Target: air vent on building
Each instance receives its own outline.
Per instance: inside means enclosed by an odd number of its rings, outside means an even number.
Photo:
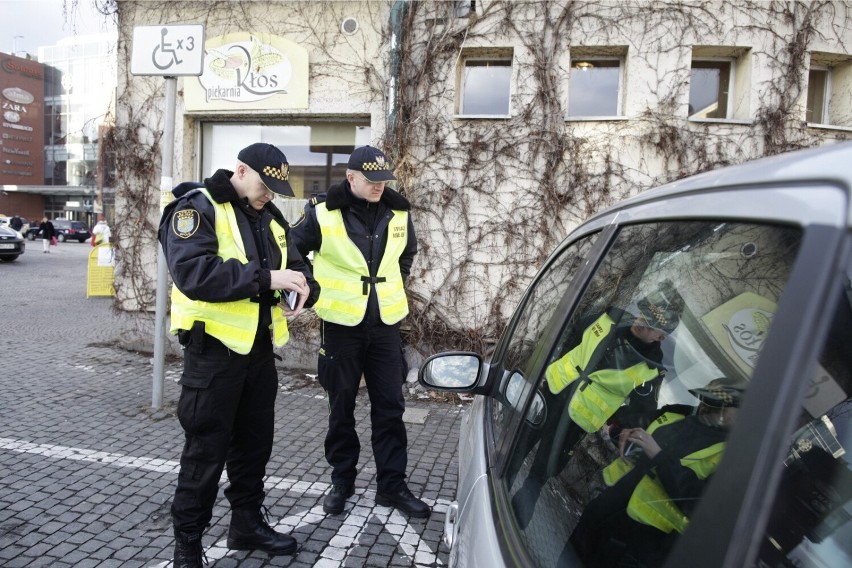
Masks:
[[[341,30],[344,34],[351,35],[355,33],[359,28],[359,24],[357,20],[353,17],[347,17],[342,21],[341,26]]]

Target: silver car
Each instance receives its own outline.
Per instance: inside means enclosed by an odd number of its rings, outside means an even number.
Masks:
[[[475,353],[443,353],[429,358],[420,369],[420,382],[430,388],[477,394],[461,425],[457,500],[447,508],[444,539],[450,550],[450,566],[727,567],[852,566],[852,401],[852,206],[852,142],[781,155],[698,175],[644,193],[597,214],[572,232],[547,260],[523,296],[493,353],[487,358]]]

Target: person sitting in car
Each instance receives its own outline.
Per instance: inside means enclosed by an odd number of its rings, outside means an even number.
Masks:
[[[558,400],[556,406],[567,405],[567,411],[549,413],[542,428],[531,434],[541,436],[529,475],[512,500],[520,525],[523,529],[528,523],[542,487],[548,478],[555,476],[565,467],[576,445],[589,433],[596,432],[606,425],[616,434],[623,427],[646,427],[657,413],[657,395],[665,372],[660,344],[678,325],[683,305],[682,299],[670,281],[663,281],[651,292],[636,302],[636,314],[611,306],[603,312],[582,320],[576,329],[582,330],[582,336],[569,339],[567,345],[574,345],[564,355],[548,365],[545,371],[548,392]]]
[[[648,428],[625,428],[619,435],[619,457],[603,469],[603,481],[607,488],[586,507],[570,538],[570,546],[587,568],[626,566],[657,566],[663,563],[677,536],[684,530],[706,484],[721,460],[729,430],[734,424],[747,384],[743,379],[724,377],[710,381],[705,387],[688,391],[699,399],[698,407],[679,405],[663,407],[659,416]],[[567,546],[562,555],[566,559],[572,552]]]

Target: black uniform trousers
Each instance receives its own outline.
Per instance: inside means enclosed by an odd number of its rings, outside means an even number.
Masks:
[[[233,509],[246,508],[259,509],[264,499],[263,479],[272,448],[274,425],[274,406],[278,385],[270,335],[266,332],[258,336],[249,354],[241,355],[230,350],[215,338],[206,334],[197,334],[191,339],[184,352],[184,370],[181,378],[182,390],[178,404],[178,419],[185,432],[185,444],[181,458],[177,487],[172,507],[173,522],[176,529],[189,533],[200,533],[209,524],[223,468],[227,467],[229,484],[224,493]]]
[[[404,487],[407,462],[407,434],[402,418],[405,406],[402,390],[404,370],[399,324],[387,325],[381,322],[369,322],[367,317],[361,324],[351,327],[323,321],[321,331],[321,348],[318,358],[319,381],[329,396],[329,425],[325,443],[325,456],[332,469],[332,483],[349,486],[355,481],[360,450],[360,444],[355,427],[354,408],[361,378],[363,373],[371,406],[372,445],[377,471],[377,489],[381,492],[391,492]]]

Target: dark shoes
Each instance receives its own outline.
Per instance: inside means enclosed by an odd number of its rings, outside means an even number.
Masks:
[[[379,505],[393,507],[413,517],[429,517],[430,509],[428,505],[413,495],[407,487],[403,486],[399,491],[377,492],[375,503]],[[346,500],[354,494],[354,486],[334,484],[326,496],[323,503],[323,510],[328,514],[338,514],[343,512]]]
[[[339,514],[343,512],[345,504],[347,498],[354,495],[354,485],[342,485],[334,484],[326,496],[323,502],[323,509],[326,514]]]
[[[429,506],[421,500],[415,497],[407,487],[403,487],[402,489],[390,492],[377,492],[375,502],[379,505],[392,507],[413,517],[424,518],[429,516],[430,512]]]
[[[201,533],[185,533],[175,529],[175,537],[176,541],[175,546],[173,568],[201,568],[206,564],[201,542]]]
[[[227,541],[227,548],[234,550],[259,550],[273,556],[294,554],[297,549],[297,542],[293,537],[277,532],[270,527],[260,509],[238,509],[232,510],[231,521]]]

